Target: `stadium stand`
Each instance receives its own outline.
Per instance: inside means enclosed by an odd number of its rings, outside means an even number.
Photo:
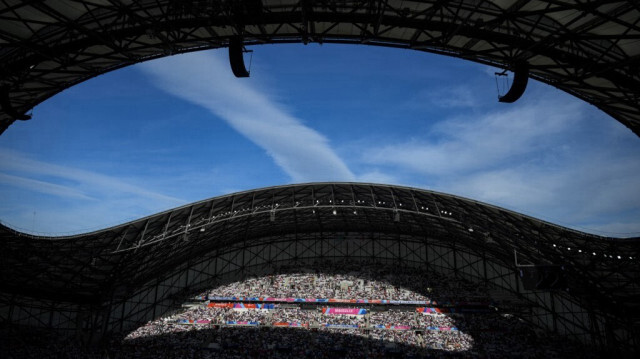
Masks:
[[[260,357],[289,358],[309,357],[322,358],[453,357],[490,358],[513,357],[540,358],[573,357],[595,357],[576,343],[564,337],[552,338],[551,333],[537,332],[528,324],[509,313],[500,312],[482,287],[436,274],[427,276],[420,273],[393,271],[391,267],[363,262],[338,262],[329,265],[301,268],[268,276],[249,278],[218,287],[193,298],[180,310],[173,314],[149,322],[121,338],[112,338],[108,346],[96,350],[78,347],[75,341],[61,341],[45,334],[16,336],[16,342],[6,348],[11,358],[33,357],[48,358],[254,358]],[[443,307],[428,311],[409,302],[440,303]],[[229,302],[223,302],[224,298],[234,298]]]
[[[500,300],[502,310],[519,314],[512,317],[463,316],[470,327],[483,329],[473,337],[476,349],[497,356],[503,339],[518,353],[522,342],[552,343],[565,335],[608,355],[636,357],[640,349],[640,247],[638,239],[607,238],[582,233],[496,207],[445,194],[402,187],[361,184],[325,183],[276,187],[233,194],[199,202],[108,229],[66,238],[35,237],[0,225],[0,350],[12,357],[50,357],[58,352],[67,357],[118,355],[119,351],[103,343],[159,317],[166,317],[195,293],[275,271],[285,265],[305,267],[321,259],[369,259],[394,267],[453,278],[439,293],[445,303],[454,303],[460,281],[491,286],[491,298]],[[637,47],[639,8],[633,1],[409,1],[213,1],[43,1],[5,1],[1,6],[3,49],[0,53],[0,134],[17,120],[29,120],[33,107],[73,85],[124,66],[179,53],[227,47],[241,34],[241,46],[276,43],[345,43],[395,47],[452,56],[511,70],[526,63],[528,77],[547,83],[594,105],[640,135],[640,61]],[[367,348],[352,355],[421,354],[400,343],[406,339],[437,347],[427,334],[372,329],[366,339],[355,329],[238,328],[196,330],[197,326],[176,326],[180,331],[132,339],[126,346],[139,356],[176,344],[168,357],[205,357],[224,346],[231,357],[269,352],[273,356],[328,351],[338,357],[349,348]],[[507,339],[493,326],[508,320],[523,339]],[[197,349],[187,344],[216,336],[215,348]],[[305,320],[303,303],[283,317]],[[547,276],[539,268],[564,268],[560,276]],[[309,347],[297,349],[296,345],[313,336],[317,339]],[[381,344],[376,340],[391,333],[394,345]],[[393,291],[387,295],[406,299],[406,290]],[[528,270],[511,261],[516,251]],[[385,318],[371,312],[374,323]],[[433,293],[416,292],[423,300]],[[395,313],[402,322],[408,313]],[[290,296],[303,290],[290,288]]]
[[[173,346],[169,356],[206,356],[223,347],[232,357],[267,349],[275,355],[330,348],[319,343],[328,340],[344,344],[333,348],[338,354],[363,345],[366,349],[350,355],[439,356],[507,355],[572,357],[569,351],[588,349],[590,353],[633,357],[638,343],[637,328],[640,243],[637,239],[605,238],[578,232],[493,206],[450,195],[406,187],[349,183],[315,183],[266,188],[209,199],[108,229],[76,236],[51,238],[31,236],[0,225],[0,261],[1,265],[0,316],[3,335],[2,350],[16,358],[64,356],[79,349],[101,358],[141,356]],[[568,288],[525,287],[521,268],[555,268],[559,265]],[[271,348],[280,332],[291,344]],[[317,338],[311,346],[298,347],[307,338]]]

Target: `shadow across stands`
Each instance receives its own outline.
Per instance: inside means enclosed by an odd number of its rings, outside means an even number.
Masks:
[[[394,340],[393,333],[382,333],[392,340],[384,339],[380,333],[359,333],[354,330],[312,330],[292,328],[251,328],[247,327],[225,328],[218,327],[208,329],[166,334],[123,341],[110,346],[109,357],[113,359],[128,358],[191,358],[195,359],[218,358],[406,358],[479,358],[493,357],[562,358],[584,357],[585,353],[575,352],[576,348],[564,347],[561,342],[554,343],[557,347],[552,352],[539,347],[536,342],[526,338],[514,338],[525,342],[526,351],[508,351],[488,353],[482,350],[452,351],[410,345]],[[494,343],[483,343],[488,347],[503,339],[503,336],[493,336]],[[546,349],[551,347],[548,342]]]
[[[181,332],[173,332],[125,340],[115,337],[104,347],[81,348],[75,340],[59,340],[54,334],[29,330],[17,332],[13,330],[3,330],[0,346],[3,358],[12,359],[30,358],[47,359],[73,359],[176,358],[196,359],[219,358],[377,358],[554,358],[595,357],[583,348],[568,344],[563,338],[550,336],[546,338],[522,336],[520,331],[500,333],[474,340],[474,347],[466,351],[451,351],[402,343],[403,333],[373,331],[286,328],[250,327],[225,327],[212,325],[206,328],[193,329]],[[422,335],[426,343],[429,339],[429,333],[405,332],[410,335]],[[521,343],[518,347],[509,348],[507,344],[514,341]]]
[[[129,357],[146,358],[298,358],[306,357],[311,358],[419,358],[427,356],[429,353],[447,357],[460,357],[460,353],[452,353],[436,350],[428,350],[405,344],[381,339],[374,339],[375,335],[357,334],[355,330],[340,330],[284,328],[259,328],[241,327],[231,328],[227,327],[166,334],[123,341],[121,345],[111,346],[121,348],[110,353],[112,358],[125,358]]]
[[[225,352],[231,357],[271,356],[276,357],[321,356],[336,357],[478,357],[535,357],[539,358],[589,356],[580,345],[543,331],[535,332],[531,326],[511,313],[499,311],[485,289],[475,284],[414,268],[404,268],[390,264],[359,262],[328,262],[272,267],[267,274],[244,275],[240,281],[227,281],[200,295],[201,305],[164,319],[152,322],[132,333],[122,343],[123,347],[145,352],[141,348],[167,345],[198,352],[206,358],[209,352],[215,352],[217,358]],[[367,314],[354,316],[323,315],[326,306],[366,309]],[[268,302],[277,307],[271,310],[243,309],[251,304]],[[407,303],[413,301],[432,308],[438,307],[439,313],[427,314],[419,313],[420,304]],[[346,301],[330,302],[308,302],[314,298],[338,298]],[[215,303],[221,307],[207,308],[203,301]],[[306,302],[287,302],[285,298],[297,298]],[[388,303],[371,303],[376,300],[389,299]],[[286,327],[287,322],[296,324],[296,328]],[[276,323],[285,324],[285,328],[275,327]],[[356,301],[361,299],[369,299],[366,303]],[[231,306],[242,307],[236,312]]]
[[[263,268],[260,273],[246,273],[213,285],[212,289],[193,298],[189,305],[148,323],[128,334],[112,338],[99,348],[80,347],[74,340],[64,341],[46,333],[37,334],[33,331],[17,331],[16,327],[5,328],[7,332],[1,333],[0,348],[4,358],[93,358],[97,359],[150,358],[369,358],[497,358],[505,357],[552,358],[595,357],[587,348],[550,332],[537,330],[491,298],[486,289],[474,284],[421,269],[397,266],[392,263],[350,262],[331,262],[327,261]],[[325,315],[323,307],[366,309],[367,314],[353,316]],[[276,298],[335,298],[349,300],[340,302],[287,302]],[[275,307],[269,310],[237,309],[233,305],[266,304],[270,296]],[[357,299],[401,301],[401,303],[356,303]],[[421,307],[440,308],[442,312],[425,314],[417,310]],[[296,327],[277,325],[296,322]],[[228,304],[211,308],[210,303],[224,304]],[[422,305],[405,303],[412,302],[431,303]],[[458,330],[434,330],[438,327]]]

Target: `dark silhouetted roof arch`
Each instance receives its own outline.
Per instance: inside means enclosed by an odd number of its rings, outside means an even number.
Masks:
[[[500,0],[422,1],[390,0],[368,1],[330,0],[319,1],[299,0],[124,0],[33,1],[4,0],[0,4],[0,133],[16,119],[25,118],[31,108],[63,90],[100,74],[140,62],[169,55],[201,50],[227,47],[232,37],[240,35],[246,45],[299,42],[370,44],[437,53],[508,69],[523,61],[529,63],[529,76],[567,92],[596,106],[640,136],[640,9],[636,1],[556,1]]]

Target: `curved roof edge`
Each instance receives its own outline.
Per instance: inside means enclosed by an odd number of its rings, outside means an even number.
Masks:
[[[266,244],[277,246],[280,242],[304,243],[292,251],[303,250],[308,242],[323,244],[326,240],[344,243],[346,252],[349,242],[339,240],[349,236],[359,241],[372,240],[393,243],[409,242],[446,248],[452,259],[474,256],[509,269],[504,274],[516,280],[518,267],[559,266],[564,268],[572,297],[590,308],[600,308],[625,321],[640,319],[640,240],[601,237],[579,232],[495,206],[456,196],[411,187],[345,182],[320,182],[277,186],[234,193],[197,202],[99,231],[69,237],[39,237],[22,234],[0,226],[0,282],[4,283],[0,293],[85,305],[99,304],[101,298],[128,298],[163,276],[171,276],[195,263],[238,250],[247,251],[249,260],[260,257],[255,251]],[[406,251],[399,248],[376,248],[381,254]]]
[[[239,36],[245,45],[287,43],[348,43],[395,47],[448,55],[511,70],[522,61],[528,63],[530,77],[555,87],[594,105],[640,136],[640,75],[639,28],[637,22],[640,10],[632,1],[590,1],[587,6],[578,1],[518,0],[405,1],[401,0],[351,1],[308,2],[267,0],[201,1],[182,1],[160,0],[115,2],[75,0],[72,6],[65,1],[44,0],[16,2],[0,7],[2,20],[0,61],[0,134],[15,121],[29,119],[31,109],[57,93],[98,75],[136,63],[180,53],[226,47]]]
[[[307,182],[300,183],[271,186],[235,192],[219,196],[212,197],[169,209],[163,211],[111,226],[95,230],[69,235],[64,234],[59,236],[55,235],[50,236],[34,234],[22,231],[0,220],[0,226],[5,227],[19,236],[37,239],[62,240],[67,239],[77,239],[89,236],[102,234],[107,232],[118,231],[125,227],[143,223],[148,220],[156,218],[162,217],[168,214],[188,209],[194,206],[227,199],[243,195],[266,192],[291,188],[314,186],[330,186],[334,185],[347,186],[364,186],[382,188],[400,189],[410,191],[416,191],[433,195],[440,197],[448,198],[491,209],[511,214],[545,226],[549,226],[561,231],[573,232],[575,235],[605,240],[626,241],[631,241],[640,240],[640,237],[615,237],[603,236],[574,229],[567,227],[512,210],[495,205],[462,196],[408,186],[377,183],[359,182]]]

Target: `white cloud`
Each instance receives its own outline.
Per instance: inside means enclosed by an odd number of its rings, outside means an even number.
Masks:
[[[119,178],[68,166],[64,166],[32,159],[21,153],[0,148],[0,164],[5,172],[15,172],[29,175],[33,177],[39,177],[52,178],[47,182],[54,187],[59,185],[60,180],[67,180],[73,182],[75,191],[66,191],[48,192],[60,196],[71,195],[77,198],[79,193],[101,193],[109,196],[126,194],[175,205],[184,203],[184,200],[159,193],[149,190],[142,186],[129,183]],[[11,183],[15,185],[19,183],[18,177],[14,177]],[[34,187],[24,181],[20,185],[24,187]],[[23,175],[23,179],[30,180]],[[83,188],[90,189],[82,191]],[[40,179],[39,182],[45,183]]]
[[[482,113],[485,109],[498,107],[485,101],[486,90],[474,89],[472,81],[445,82],[407,93],[416,93],[418,98],[400,104],[412,108],[387,120],[398,127],[402,137],[411,132],[412,137],[402,138],[392,130],[372,134],[376,126],[367,126],[367,112],[363,108],[360,127],[368,127],[361,136],[356,130],[349,133],[351,144],[337,143],[345,160],[339,157],[327,137],[306,125],[293,111],[280,104],[278,95],[255,76],[249,79],[234,79],[224,54],[199,53],[166,58],[141,64],[139,68],[167,93],[208,110],[265,151],[284,172],[262,176],[266,171],[251,171],[257,164],[234,161],[243,165],[212,168],[216,161],[200,161],[196,169],[188,163],[175,165],[170,176],[165,176],[167,168],[151,170],[155,178],[125,178],[37,160],[21,153],[0,149],[0,218],[13,223],[31,224],[37,207],[34,229],[62,228],[75,229],[87,223],[97,229],[104,223],[115,224],[182,204],[187,201],[164,194],[159,188],[175,187],[180,195],[192,199],[262,186],[280,184],[286,174],[295,182],[341,180],[416,185],[484,201],[564,225],[618,232],[640,232],[640,191],[637,184],[640,177],[640,153],[637,146],[629,151],[617,146],[631,133],[609,118],[588,122],[585,117],[595,117],[593,108],[555,90],[542,92],[552,95],[538,96],[535,83],[530,83],[525,96],[514,105],[501,105],[498,110]],[[578,130],[592,127],[603,130],[588,138]],[[395,89],[390,85],[375,90],[371,77],[372,90],[383,92]],[[339,129],[341,124],[329,118],[328,124]],[[26,193],[32,195],[29,203],[18,196]],[[483,68],[491,78],[495,69]],[[43,203],[51,197],[61,201]],[[427,132],[418,133],[432,122]],[[212,143],[211,148],[218,149],[220,144]],[[421,110],[437,106],[432,112]],[[375,136],[375,141],[369,141],[368,136]],[[296,102],[296,111],[303,111]],[[323,114],[313,113],[315,119]]]
[[[459,108],[472,108],[479,105],[479,99],[476,97],[468,86],[443,86],[436,89],[422,90],[408,100],[405,105],[410,107],[417,108],[436,106],[448,109]]]
[[[252,86],[251,79],[237,79],[233,76],[228,64],[222,57],[210,53],[195,53],[188,56],[177,56],[149,62],[141,65],[142,69],[151,76],[156,84],[163,90],[180,98],[208,109],[212,113],[224,120],[237,131],[265,150],[284,171],[296,182],[331,180],[353,181],[355,177],[331,147],[326,137],[305,125],[280,105],[271,100],[268,95]]]
[[[640,230],[637,221],[631,220],[630,221],[618,222],[613,222],[602,224],[587,224],[588,227],[584,228],[578,226],[577,229],[581,229],[605,236],[624,237],[636,237],[640,236]]]
[[[493,112],[477,117],[457,117],[439,121],[420,139],[414,138],[405,142],[389,144],[363,150],[363,161],[377,167],[383,166],[388,172],[399,173],[405,178],[423,177],[423,182],[436,190],[460,195],[494,204],[552,222],[577,228],[599,230],[605,228],[640,233],[640,221],[633,217],[640,209],[640,188],[637,180],[640,176],[640,158],[637,153],[637,146],[623,145],[621,139],[630,137],[629,133],[620,133],[619,126],[601,125],[595,120],[603,121],[602,115],[586,105],[565,95],[538,97],[530,93],[528,101],[510,110]],[[587,131],[591,127],[601,129],[596,135]]]
[[[61,165],[38,160],[19,152],[4,149],[0,149],[0,168],[4,171],[0,175],[0,197],[9,203],[0,205],[0,217],[3,223],[31,232],[40,232],[55,235],[61,234],[60,229],[67,231],[82,232],[92,229],[98,229],[135,219],[186,203],[185,200],[166,195],[150,189],[151,185],[150,181],[144,179],[132,180],[125,180],[121,177],[106,175],[70,166]],[[135,184],[138,181],[145,185]]]
[[[624,216],[626,212],[640,209],[640,190],[637,185],[637,179],[640,174],[640,159],[632,154],[627,154],[620,149],[593,142],[594,147],[582,146],[566,149],[563,143],[568,138],[560,137],[554,145],[550,143],[548,148],[531,150],[520,157],[523,161],[516,165],[509,165],[509,156],[500,166],[492,165],[459,177],[447,184],[446,179],[440,183],[448,190],[496,203],[504,203],[519,210],[526,210],[555,222],[560,221],[567,223],[597,223],[607,216]],[[602,132],[602,139],[607,143],[608,134]],[[640,231],[640,221],[637,225]]]
[[[402,166],[420,173],[442,176],[455,173],[459,174],[503,163],[508,160],[517,158],[517,156],[543,150],[549,146],[550,136],[561,133],[575,123],[582,111],[575,102],[570,104],[548,103],[541,105],[537,103],[506,111],[489,113],[478,118],[467,116],[442,121],[433,126],[430,133],[425,134],[426,140],[413,139],[402,143],[383,146],[369,149],[364,156],[364,160],[372,163]]]
[[[0,184],[22,188],[27,190],[56,196],[60,197],[87,200],[93,199],[80,191],[71,187],[65,186],[32,179],[0,173]]]
[[[526,204],[529,208],[541,206],[553,200],[555,190],[554,185],[556,181],[547,176],[538,177],[535,172],[520,168],[518,169],[505,169],[493,171],[479,171],[470,176],[466,176],[447,181],[448,180],[439,181],[439,187],[443,188],[447,192],[459,194],[475,199],[480,199],[496,204]]]
[[[66,203],[62,205],[61,201],[53,202],[40,201],[36,203],[24,203],[13,205],[10,209],[0,208],[1,219],[2,223],[18,230],[29,233],[57,236],[68,234],[75,234],[98,230],[117,225],[149,215],[154,214],[166,208],[149,208],[152,204],[133,198],[120,197],[106,200],[101,200]],[[0,195],[4,194],[0,189]]]
[[[507,207],[556,223],[568,225],[577,225],[596,228],[602,226],[602,221],[613,217],[620,221],[631,212],[640,209],[640,192],[637,188],[637,177],[640,172],[640,162],[631,158],[603,157],[596,159],[592,157],[587,160],[572,158],[558,167],[548,168],[534,164],[499,170],[478,171],[470,175],[450,180],[444,179],[439,182],[439,186],[447,192],[455,193]],[[636,220],[636,231],[640,231],[640,223]]]
[[[399,179],[395,176],[388,173],[377,170],[373,170],[362,174],[358,176],[357,181],[360,182],[368,183],[389,184],[393,183],[395,184],[399,184]]]

